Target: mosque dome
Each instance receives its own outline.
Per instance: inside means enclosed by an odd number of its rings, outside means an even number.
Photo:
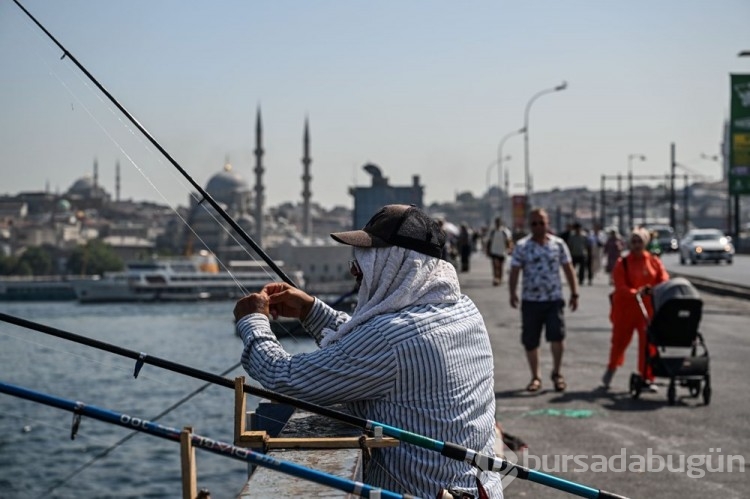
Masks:
[[[220,203],[231,204],[235,196],[239,192],[245,192],[249,191],[248,185],[239,175],[232,171],[231,165],[227,163],[222,171],[214,175],[208,182],[205,190],[213,199]]]
[[[68,200],[64,199],[60,199],[57,203],[57,210],[61,212],[69,212],[71,209],[71,204]]]
[[[255,229],[255,220],[253,216],[249,214],[243,214],[237,218],[237,222],[240,227],[247,231]]]
[[[66,194],[68,197],[76,199],[109,199],[109,196],[100,184],[96,186],[91,176],[87,175],[76,180],[68,190]]]
[[[68,194],[86,197],[92,193],[94,189],[94,184],[92,178],[88,176],[85,176],[75,181],[68,191]]]

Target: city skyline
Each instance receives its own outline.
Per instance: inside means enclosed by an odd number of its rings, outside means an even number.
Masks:
[[[588,1],[516,3],[387,2],[375,4],[330,1],[305,4],[242,2],[130,2],[126,5],[82,0],[62,3],[28,0],[23,5],[126,107],[202,187],[228,159],[252,188],[255,111],[260,106],[263,113],[266,206],[302,199],[303,123],[310,118],[312,202],[328,207],[353,204],[347,188],[370,183],[361,166],[373,161],[393,185],[410,185],[412,175],[420,175],[427,203],[447,201],[465,190],[481,197],[501,137],[523,126],[525,107],[534,94],[568,81],[567,89],[539,99],[531,108],[529,134],[530,167],[534,190],[580,186],[598,189],[601,174],[626,173],[630,154],[646,155],[646,162],[632,161],[635,173],[667,173],[670,142],[677,143],[677,161],[715,180],[722,176],[719,164],[701,159],[702,154],[717,155],[729,103],[729,72],[750,73],[750,61],[736,56],[750,45],[745,26],[750,4],[733,0],[717,6],[697,1],[605,5]],[[121,126],[124,119],[110,103],[102,103],[85,78],[11,1],[0,3],[0,62],[4,67],[0,100],[0,174],[4,177],[0,194],[43,189],[66,191],[75,180],[91,172],[95,157],[99,164],[99,183],[113,194],[115,162],[122,164],[122,197],[185,205],[191,188],[159,154],[144,150],[145,139]],[[523,193],[523,136],[511,137],[503,148],[513,193]]]

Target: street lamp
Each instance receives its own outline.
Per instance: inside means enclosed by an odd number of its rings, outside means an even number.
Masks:
[[[502,180],[502,164],[504,159],[502,151],[505,143],[508,139],[516,135],[520,134],[525,133],[525,128],[522,128],[511,132],[505,135],[500,141],[498,147],[498,192],[500,192],[500,188]],[[500,204],[499,209],[500,215],[504,217],[505,197],[507,196],[507,192],[504,192],[505,195],[500,198]],[[507,157],[508,160],[511,157]]]
[[[531,105],[540,97],[544,95],[564,90],[567,88],[567,82],[563,81],[560,85],[552,88],[543,90],[532,96],[526,105],[524,117],[524,165],[525,179],[526,201],[526,211],[525,215],[528,216],[529,206],[530,206],[531,184],[531,178],[529,162],[529,116]]]
[[[632,163],[633,159],[637,159],[641,161],[646,161],[646,156],[642,154],[629,154],[628,157],[628,206],[629,228],[633,229],[634,225],[634,215],[633,182]]]
[[[711,155],[703,153],[701,153],[700,158],[704,160],[711,161],[712,161],[718,164],[721,169],[721,173],[720,178],[724,177],[723,166],[721,159],[719,155]]]

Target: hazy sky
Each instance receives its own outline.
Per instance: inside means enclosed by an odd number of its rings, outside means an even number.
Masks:
[[[718,180],[721,167],[699,156],[717,153],[729,102],[729,72],[750,72],[750,58],[737,58],[739,50],[750,50],[750,4],[747,0],[575,1],[302,1],[24,0],[24,4],[150,132],[201,186],[220,169],[228,156],[236,171],[254,186],[254,120],[259,104],[263,114],[267,205],[300,198],[303,123],[309,115],[312,140],[313,199],[325,206],[353,204],[347,188],[371,183],[361,168],[367,162],[378,164],[393,185],[410,184],[412,175],[421,175],[426,203],[452,200],[457,192],[470,191],[479,196],[487,189],[487,168],[497,157],[500,138],[523,125],[524,108],[534,93],[568,81],[568,89],[539,98],[531,108],[529,144],[534,188],[586,186],[598,188],[601,174],[626,173],[629,153],[645,154],[648,161],[634,164],[635,174],[667,173],[670,141],[676,142],[678,161]],[[132,134],[120,121],[122,115],[99,94],[70,62],[60,60],[61,51],[9,0],[0,0],[0,194],[32,190],[66,191],[76,179],[91,172],[94,158],[98,158],[100,183],[113,194],[115,161],[122,164],[122,197],[186,205],[189,188],[157,152],[148,152],[138,132]],[[505,142],[512,192],[523,192],[523,136]]]

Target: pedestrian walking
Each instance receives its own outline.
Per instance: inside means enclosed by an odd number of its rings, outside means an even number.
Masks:
[[[650,293],[652,287],[669,279],[668,274],[659,258],[645,250],[649,240],[649,232],[645,229],[634,229],[630,237],[630,250],[627,256],[619,259],[613,270],[615,290],[612,295],[612,304],[610,314],[612,325],[612,336],[608,367],[602,378],[602,385],[608,389],[617,368],[624,364],[625,352],[632,338],[634,330],[638,330],[638,370],[651,391],[655,391],[657,386],[653,384],[654,377],[646,363],[646,349],[648,344],[646,334],[647,322],[636,299],[636,293],[640,293],[649,316],[654,316]],[[655,355],[655,347],[648,345],[653,350]]]
[[[498,286],[502,284],[504,263],[507,255],[513,249],[513,243],[510,231],[503,223],[501,217],[496,217],[494,227],[489,233],[486,244],[486,254],[491,260],[493,280],[493,285]]]
[[[461,268],[460,266],[461,272],[468,272],[470,267],[470,258],[472,251],[472,239],[467,223],[462,223],[461,225],[457,243],[460,254]]]
[[[587,267],[588,241],[586,234],[584,234],[580,223],[577,222],[573,224],[573,229],[567,239],[567,244],[572,260],[572,264],[574,268],[577,268],[579,285],[583,284]]]
[[[572,312],[578,308],[578,290],[569,250],[561,238],[548,233],[549,216],[544,209],[533,209],[530,214],[531,234],[518,241],[512,253],[510,279],[510,306],[516,309],[520,303],[516,290],[519,274],[523,272],[522,298],[521,303],[522,329],[521,340],[525,350],[532,378],[525,390],[535,392],[541,389],[541,372],[539,364],[539,347],[542,329],[550,345],[553,358],[553,367],[551,378],[555,391],[565,391],[566,382],[561,372],[565,333],[564,312],[565,302],[563,297],[560,267],[563,270],[571,292],[569,303]]]
[[[604,250],[607,260],[605,268],[606,272],[609,276],[609,285],[614,283],[612,275],[613,270],[624,248],[624,244],[616,230],[610,230],[607,240],[604,245]]]

